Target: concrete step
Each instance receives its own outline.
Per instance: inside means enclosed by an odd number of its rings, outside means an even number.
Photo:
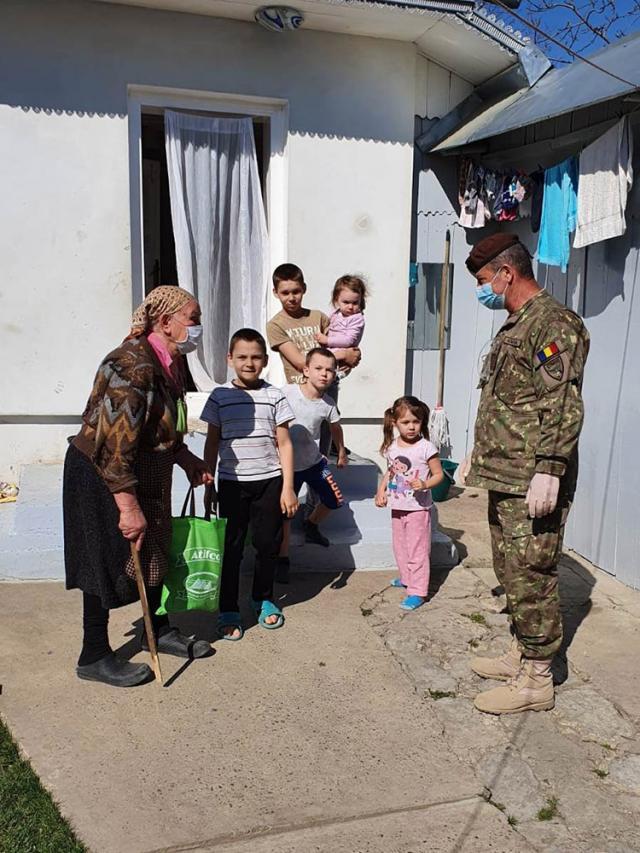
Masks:
[[[331,515],[323,525],[323,530],[332,543],[329,548],[304,543],[302,529],[303,507],[293,524],[290,556],[294,569],[301,571],[335,571],[388,569],[395,565],[391,543],[390,511],[375,507],[374,498],[380,472],[374,462],[354,456],[348,467],[334,471],[345,498],[345,506]],[[20,479],[20,493],[16,503],[0,505],[0,579],[64,579],[62,516],[62,465],[24,465]],[[434,507],[432,545],[432,565],[448,569],[459,562],[457,552],[452,541],[437,529],[437,514]],[[172,499],[173,514],[179,515],[188,487],[187,476],[176,466]],[[204,436],[197,434],[188,438],[192,451],[202,456],[204,448]],[[197,494],[197,513],[202,511],[202,489]],[[251,566],[251,556],[247,555],[246,567]],[[305,502],[305,495],[301,493],[301,504]]]

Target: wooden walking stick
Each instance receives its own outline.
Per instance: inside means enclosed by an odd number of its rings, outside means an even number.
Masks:
[[[134,565],[135,574],[142,607],[144,625],[150,652],[153,671],[157,680],[162,687],[163,682],[156,643],[142,570],[139,553],[134,542],[130,542],[131,552]]]

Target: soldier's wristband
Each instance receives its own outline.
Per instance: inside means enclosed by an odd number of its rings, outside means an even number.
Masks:
[[[546,474],[558,477],[562,477],[566,471],[566,463],[555,459],[538,459],[536,462],[535,472]]]

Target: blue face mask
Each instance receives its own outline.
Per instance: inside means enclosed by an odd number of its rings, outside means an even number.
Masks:
[[[484,306],[490,309],[495,310],[503,309],[505,306],[505,295],[494,293],[489,283],[485,283],[476,289],[476,295],[479,302]]]
[[[492,290],[492,284],[500,271],[499,269],[491,280],[491,281],[483,284],[476,289],[476,295],[479,302],[484,306],[492,310],[499,310],[505,308],[505,293],[497,294]]]

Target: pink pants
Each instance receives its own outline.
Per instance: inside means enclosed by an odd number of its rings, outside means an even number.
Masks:
[[[429,510],[418,510],[412,511],[392,510],[392,532],[393,548],[401,582],[406,586],[408,595],[427,596],[429,586],[430,570],[431,524],[431,515]]]

